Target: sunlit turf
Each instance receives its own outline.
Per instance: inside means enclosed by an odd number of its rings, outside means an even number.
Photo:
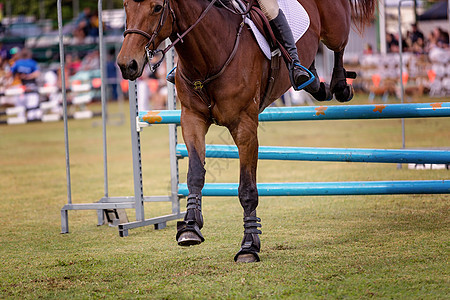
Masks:
[[[131,230],[128,237],[120,238],[116,228],[97,225],[96,211],[69,211],[70,234],[60,235],[60,210],[67,200],[63,124],[59,123],[37,123],[15,126],[0,126],[0,298],[34,299],[39,298],[143,298],[147,299],[236,298],[357,298],[444,299],[449,297],[450,196],[446,195],[347,196],[329,197],[261,197],[258,212],[263,224],[261,263],[251,264],[234,264],[233,257],[238,250],[242,235],[242,209],[237,198],[204,197],[205,226],[202,230],[206,240],[202,245],[183,249],[175,243],[176,222],[169,222],[166,229],[155,231],[152,226]],[[350,120],[346,121],[294,122],[261,124],[259,132],[260,145],[274,146],[376,148],[401,148],[401,120]],[[409,170],[405,164],[401,170],[393,164],[259,161],[258,180],[262,182],[450,179],[450,170]],[[103,176],[102,137],[98,119],[69,121],[73,203],[95,202],[103,196]],[[142,133],[142,143],[144,190],[146,195],[166,195],[170,187],[167,126],[151,126]],[[133,196],[130,129],[127,121],[122,125],[108,124],[109,195],[114,196]],[[406,119],[406,147],[411,148],[450,147],[450,118]],[[207,182],[236,182],[239,174],[238,160],[207,159]],[[225,128],[212,127],[207,137],[208,143],[232,143]],[[170,213],[169,204],[149,202],[146,206],[146,218]],[[180,161],[180,181],[186,181],[187,158]],[[356,98],[351,104],[367,104],[367,94]],[[422,98],[415,101],[433,102],[450,100]],[[134,220],[134,210],[127,210],[130,220]],[[111,104],[111,112],[118,112],[118,105]]]

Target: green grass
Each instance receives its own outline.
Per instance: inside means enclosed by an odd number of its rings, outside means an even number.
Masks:
[[[70,234],[60,235],[60,210],[67,200],[63,127],[61,123],[0,126],[0,299],[73,298],[142,298],[146,299],[239,298],[292,298],[297,299],[334,298],[448,299],[450,295],[449,261],[450,197],[446,195],[346,196],[330,197],[261,197],[258,212],[263,224],[261,262],[253,264],[235,264],[232,258],[238,250],[242,234],[242,209],[237,198],[204,198],[205,227],[202,231],[207,241],[201,245],[189,248],[178,247],[175,240],[176,222],[169,222],[165,230],[155,231],[152,226],[130,230],[128,238],[120,238],[116,228],[106,226],[96,227],[96,211],[69,211]],[[399,120],[364,120],[355,121],[293,122],[262,124],[260,128],[260,144],[293,146],[401,148],[401,129]],[[407,170],[406,165],[399,171],[394,164],[381,164],[260,161],[258,175],[259,182],[379,180],[421,180],[450,178],[449,170]],[[69,121],[74,204],[98,201],[103,195],[102,136],[97,120]],[[167,126],[153,126],[144,130],[142,139],[144,190],[146,195],[166,195],[169,189]],[[133,195],[130,130],[127,124],[120,126],[108,125],[109,192],[111,196]],[[406,147],[450,147],[450,118],[406,119]],[[230,182],[238,180],[238,161],[207,158],[207,182]],[[232,143],[229,134],[222,127],[213,127],[207,135],[208,143]],[[171,208],[165,203],[148,203],[146,207],[146,218],[169,213]],[[187,159],[180,161],[180,181],[186,181]],[[368,96],[359,96],[352,104],[365,104]],[[134,211],[128,209],[128,217],[133,220]],[[416,101],[437,101],[424,98]]]

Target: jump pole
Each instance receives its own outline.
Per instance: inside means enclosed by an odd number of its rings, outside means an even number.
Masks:
[[[337,120],[352,119],[420,118],[431,117],[450,117],[450,103],[446,102],[431,103],[375,105],[360,105],[268,108],[258,116],[260,121]],[[360,195],[422,194],[450,194],[450,180],[418,180],[416,181],[366,181],[344,182],[304,182],[282,183],[258,183],[258,191],[260,196],[305,196]],[[423,163],[450,164],[450,150],[417,150],[395,149],[353,149],[331,148],[271,147],[261,146],[259,150],[259,159],[285,160],[326,161],[383,163]],[[143,111],[139,113],[138,131],[151,124],[179,124],[181,112],[177,110],[167,110],[163,111]],[[238,196],[238,183],[206,183],[202,191],[203,196]],[[206,145],[206,157],[225,158],[239,158],[237,146],[226,145]],[[187,147],[183,144],[178,144],[176,148],[176,155],[180,158],[187,157]],[[188,196],[187,184],[181,182],[178,186],[178,194]]]
[[[428,164],[450,164],[450,151],[446,150],[417,150],[395,149],[375,149],[353,148],[325,148],[303,147],[259,146],[258,159],[263,160],[311,161],[357,162],[374,163],[397,163],[401,164],[405,163]],[[232,145],[206,145],[206,157],[211,158],[226,158],[239,159],[238,147]],[[177,144],[176,151],[177,156],[181,158],[188,157],[187,148],[185,144]]]
[[[324,106],[314,106],[280,107],[268,108],[259,115],[259,121],[265,122],[278,121],[294,121],[317,120],[381,119],[404,118],[448,117],[450,117],[450,102],[437,102],[435,103],[394,104],[348,105]],[[170,123],[180,124],[181,110],[162,110],[160,111],[143,111],[139,112],[139,118],[138,129],[154,124],[172,124]]]
[[[98,214],[98,225],[104,224],[104,214],[107,210],[128,209],[135,209],[136,221],[120,224],[118,226],[120,236],[128,236],[128,229],[151,225],[155,225],[155,229],[160,229],[165,227],[167,221],[179,219],[184,217],[185,212],[180,212],[179,205],[179,199],[184,196],[178,194],[178,181],[172,182],[171,193],[169,196],[165,195],[161,196],[144,196],[142,184],[142,171],[140,147],[140,137],[139,133],[136,129],[138,112],[137,106],[136,89],[135,81],[129,83],[130,105],[130,116],[133,168],[134,196],[113,197],[109,196],[108,185],[107,144],[107,134],[106,130],[107,120],[106,77],[105,50],[103,35],[102,6],[102,0],[98,0],[99,26],[99,44],[101,76],[102,128],[103,155],[104,173],[104,195],[98,202],[90,203],[82,203],[74,204],[72,200],[70,165],[68,126],[67,103],[65,80],[65,61],[64,46],[62,30],[62,19],[61,0],[57,0],[59,42],[62,82],[63,110],[66,163],[67,191],[67,203],[61,210],[61,233],[69,233],[68,216],[68,210],[97,210]],[[149,219],[145,219],[144,208],[144,202],[172,202],[172,213],[170,214]],[[169,136],[171,136],[170,151],[173,155],[175,163],[171,161],[171,178],[178,178],[178,169],[176,159],[176,125],[169,126]],[[169,88],[169,95],[173,95],[169,102],[169,108],[175,109],[174,88],[172,85],[172,92]],[[173,66],[173,52],[169,55]],[[117,219],[113,225],[117,225]]]
[[[257,186],[259,196],[325,196],[348,195],[383,195],[406,194],[450,194],[450,180],[429,180],[427,181],[372,181],[338,182],[298,182],[276,183],[258,183]],[[206,183],[202,191],[202,195],[207,196],[238,196],[238,183]],[[186,196],[189,194],[187,184],[184,183],[179,185],[179,193]]]

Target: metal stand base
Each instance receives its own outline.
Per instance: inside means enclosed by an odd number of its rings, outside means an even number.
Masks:
[[[98,226],[103,225],[107,223],[111,226],[117,226],[119,229],[119,234],[121,237],[128,236],[128,229],[146,226],[153,224],[156,230],[162,229],[166,227],[166,222],[178,219],[184,218],[185,212],[148,219],[142,221],[128,222],[128,220],[125,212],[121,213],[120,211],[126,209],[134,209],[135,207],[134,196],[128,196],[126,197],[104,197],[95,203],[65,204],[61,210],[61,233],[64,234],[69,233],[68,216],[68,210],[97,210],[98,222]],[[166,202],[171,201],[170,196],[144,196],[144,202]]]
[[[121,224],[118,225],[119,233],[119,237],[124,237],[128,236],[128,230],[130,229],[147,226],[150,225],[154,225],[155,229],[162,229],[166,227],[166,222],[179,219],[184,218],[186,212],[182,212],[179,214],[174,214],[147,219],[142,221],[138,221]]]

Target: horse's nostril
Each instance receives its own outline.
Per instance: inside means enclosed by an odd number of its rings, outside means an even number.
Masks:
[[[138,66],[137,61],[133,59],[133,60],[130,61],[128,65],[128,69],[132,72],[137,72],[138,70]]]

